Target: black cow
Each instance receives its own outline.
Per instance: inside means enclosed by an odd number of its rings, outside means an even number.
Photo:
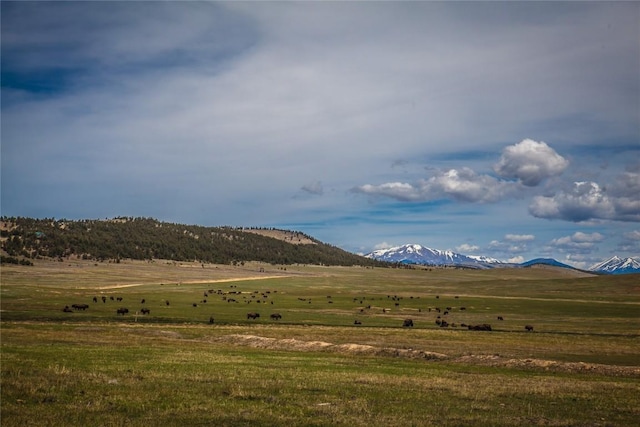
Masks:
[[[413,320],[411,319],[405,319],[402,326],[405,327],[413,327],[414,325]]]
[[[119,315],[123,315],[123,316],[129,312],[128,308],[127,308],[122,307],[117,309],[117,314]]]
[[[65,306],[62,311],[64,312],[71,313],[74,311],[70,308],[68,307],[70,306]]]
[[[144,308],[143,307],[140,311],[141,314],[145,315],[150,313],[150,309]]]
[[[93,302],[96,303],[98,302],[97,296],[96,298],[94,295],[93,300]]]
[[[88,304],[74,304],[73,303],[72,308],[78,310],[82,310],[82,311],[86,310],[89,306]]]
[[[354,323],[354,325],[360,325],[362,324],[361,321],[357,320],[355,320]]]
[[[525,325],[525,330],[529,332],[533,332],[534,328],[532,325]]]
[[[256,319],[260,317],[260,315],[259,313],[251,312],[247,314],[247,319]]]
[[[504,320],[503,316],[499,316],[498,315],[497,320],[503,321]]]
[[[214,324],[214,318],[211,316],[209,319],[209,324]]]
[[[274,313],[270,315],[270,318],[273,320],[280,320],[282,317],[282,315],[278,313]]]

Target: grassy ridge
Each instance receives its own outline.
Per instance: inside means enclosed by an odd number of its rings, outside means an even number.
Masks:
[[[109,260],[135,259],[139,260],[166,259],[181,261],[198,261],[222,264],[240,264],[251,261],[279,264],[305,263],[323,265],[380,265],[381,263],[345,251],[294,231],[249,229],[233,227],[209,227],[161,222],[151,218],[136,218],[124,217],[107,220],[66,220],[0,217],[0,249],[10,255],[1,259],[14,262],[28,262],[32,259],[51,258],[67,259],[76,258],[104,261]]]
[[[35,267],[3,266],[1,294],[2,371],[1,408],[2,425],[169,425],[327,425],[488,425],[636,425],[640,412],[639,294],[637,276],[577,278],[556,270],[406,270],[300,266],[269,266],[249,263],[238,267],[165,262],[123,262],[119,264],[37,261]],[[492,323],[493,332],[473,332],[459,327],[439,328],[435,323],[438,308],[452,307],[446,319],[452,323]],[[445,356],[435,361],[401,356],[403,351],[437,352]],[[64,313],[62,307],[76,303],[89,303],[87,311]],[[390,349],[386,356],[357,351],[361,348]],[[151,314],[136,316],[142,297]],[[415,328],[401,328],[404,318],[413,318]],[[115,310],[126,305],[131,313],[120,317]],[[261,313],[259,320],[246,319],[249,310]],[[279,322],[268,318],[274,311],[284,316]],[[535,333],[524,332],[523,324],[535,325]]]

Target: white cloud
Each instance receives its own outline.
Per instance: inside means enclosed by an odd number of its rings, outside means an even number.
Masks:
[[[552,196],[535,196],[529,207],[529,212],[535,217],[551,219],[560,219],[569,221],[578,222],[594,219],[601,219],[625,221],[640,221],[640,193],[633,185],[625,186],[618,181],[609,192],[595,182],[575,182],[573,188],[568,191],[560,191]]]
[[[505,241],[516,242],[522,242],[531,241],[535,240],[535,236],[530,234],[524,235],[510,234],[505,235]]]
[[[492,240],[487,247],[488,250],[495,253],[495,252],[510,253],[523,253],[528,251],[529,249],[526,241],[521,241],[517,244],[509,241]]]
[[[495,202],[515,194],[516,184],[498,180],[488,175],[481,175],[469,168],[451,169],[437,174],[425,180],[421,180],[415,184],[396,182],[387,183],[375,186],[368,184],[353,188],[352,191],[370,195],[390,197],[402,201],[426,201],[444,199],[452,199],[465,202],[486,203]]]
[[[388,249],[395,246],[386,242],[382,242],[375,245],[374,245],[373,249],[376,250]]]
[[[479,250],[479,246],[467,244],[468,243],[465,243],[460,245],[455,248],[455,251],[460,253],[467,254],[473,253]]]
[[[515,263],[518,264],[524,262],[524,257],[522,256],[517,256],[507,259],[507,262],[511,263]]]
[[[604,240],[604,236],[597,232],[591,233],[575,232],[573,235],[557,238],[550,241],[549,246],[562,252],[581,253],[590,253],[596,245]]]
[[[640,252],[640,230],[632,230],[623,234],[623,240],[618,244],[618,250],[623,253],[628,253],[637,256]]]
[[[529,139],[525,139],[519,143],[505,148],[498,163],[494,165],[494,171],[503,178],[512,178],[519,179],[525,186],[536,186],[545,179],[554,176],[561,175],[570,163],[544,142],[539,142]]]
[[[625,233],[624,232],[624,237],[629,240],[636,241],[640,241],[640,230],[632,230],[632,231]]]

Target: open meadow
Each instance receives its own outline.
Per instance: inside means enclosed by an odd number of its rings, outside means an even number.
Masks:
[[[482,270],[431,268],[399,269],[352,267],[283,266],[253,263],[235,266],[165,261],[105,263],[75,260],[39,261],[33,266],[3,265],[1,272],[1,426],[192,426],[279,426],[511,426],[534,425],[563,426],[637,426],[640,415],[640,279],[639,275],[596,276],[550,267]],[[491,325],[491,331],[468,329],[477,325]],[[414,326],[402,326],[410,319]]]

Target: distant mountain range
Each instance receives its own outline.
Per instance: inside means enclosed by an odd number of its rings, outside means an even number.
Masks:
[[[408,264],[442,266],[456,266],[474,268],[521,267],[527,267],[532,265],[541,264],[573,269],[577,269],[550,258],[538,258],[522,263],[509,263],[493,258],[482,256],[463,255],[452,251],[445,251],[431,248],[417,244],[405,244],[405,245],[374,251],[364,256],[376,260],[395,263]],[[617,274],[640,273],[640,260],[633,258],[620,258],[615,256],[607,260],[592,266],[587,271],[603,274]]]

